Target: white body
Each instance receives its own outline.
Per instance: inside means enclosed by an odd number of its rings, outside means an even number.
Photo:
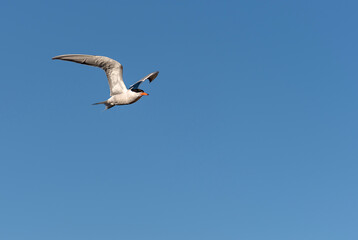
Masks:
[[[130,90],[126,90],[124,93],[118,94],[115,95],[110,97],[107,101],[109,104],[114,105],[126,105],[134,103],[139,100],[142,96],[141,94],[134,92],[133,92]]]

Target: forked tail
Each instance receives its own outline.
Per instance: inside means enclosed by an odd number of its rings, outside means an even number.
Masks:
[[[102,101],[104,102],[93,103],[92,105],[96,105],[103,104],[106,106],[105,109],[106,110],[111,108],[115,106],[116,105],[111,104],[106,101]]]

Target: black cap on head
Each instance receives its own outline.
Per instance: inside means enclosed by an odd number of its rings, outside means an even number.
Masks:
[[[143,90],[139,89],[131,89],[131,91],[139,93],[140,92],[145,92]]]

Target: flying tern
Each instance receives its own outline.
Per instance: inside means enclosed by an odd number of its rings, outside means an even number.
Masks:
[[[87,55],[77,54],[68,54],[52,57],[53,60],[60,59],[58,60],[70,61],[82,64],[84,64],[101,68],[104,70],[107,76],[110,90],[110,98],[105,101],[96,103],[92,105],[104,104],[106,110],[111,108],[117,105],[126,105],[134,103],[140,99],[143,96],[149,95],[139,88],[140,84],[148,79],[151,83],[158,75],[159,71],[154,72],[149,74],[131,86],[127,89],[124,83],[123,78],[123,66],[118,62],[108,57],[102,56]]]

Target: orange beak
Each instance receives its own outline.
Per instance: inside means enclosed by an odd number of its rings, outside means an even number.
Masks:
[[[143,96],[146,95],[150,95],[144,92],[140,94]]]

